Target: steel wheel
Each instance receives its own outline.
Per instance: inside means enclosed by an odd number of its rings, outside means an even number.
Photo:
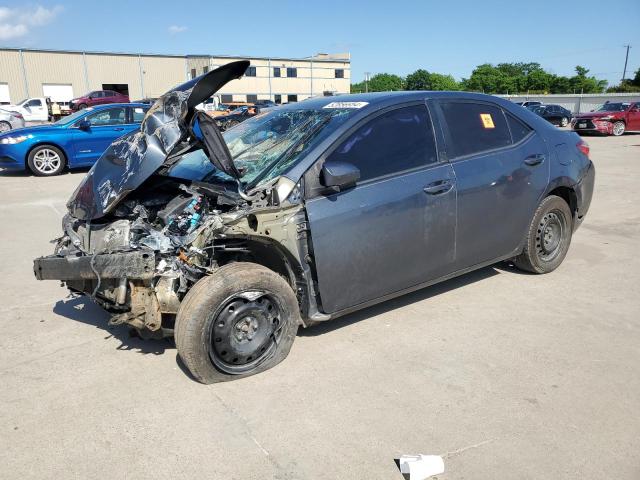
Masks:
[[[540,221],[536,238],[536,250],[539,258],[543,261],[548,262],[556,258],[563,248],[563,242],[565,237],[564,233],[567,226],[562,212],[552,210],[542,217]]]
[[[211,323],[209,346],[209,355],[213,363],[221,370],[228,373],[239,374],[253,369],[273,353],[281,335],[281,321],[282,311],[275,298],[266,292],[243,292],[234,295],[224,302]]]
[[[12,129],[11,124],[5,121],[1,121],[0,124],[0,133],[3,133],[11,130]]]
[[[625,129],[625,124],[622,122],[615,122],[612,129],[614,137],[615,136],[620,136],[624,133]]]
[[[59,170],[62,164],[62,160],[59,154],[53,150],[48,148],[42,148],[34,155],[33,164],[37,171],[45,175],[49,175]]]

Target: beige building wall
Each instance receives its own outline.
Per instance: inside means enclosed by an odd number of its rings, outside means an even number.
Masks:
[[[43,96],[43,84],[71,85],[75,97],[103,88],[103,84],[128,84],[129,97],[133,100],[147,97],[157,97],[174,86],[190,79],[193,73],[197,76],[224,64],[245,58],[240,57],[147,55],[86,52],[0,49],[0,84],[7,84],[11,101],[15,103],[24,98]],[[245,76],[226,85],[219,93],[230,95],[237,101],[246,101],[247,95],[257,95],[259,99],[275,99],[278,94],[284,104],[288,101],[287,95],[297,95],[298,101],[328,91],[338,93],[348,93],[350,89],[350,60],[348,54],[322,55],[310,59],[260,58],[249,58],[252,66],[256,67],[256,77]],[[287,78],[287,70],[290,66],[297,69],[297,77]],[[281,78],[273,77],[274,66],[281,68]],[[344,70],[344,78],[336,78],[336,69]]]

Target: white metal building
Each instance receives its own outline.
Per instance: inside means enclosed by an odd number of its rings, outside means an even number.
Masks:
[[[131,100],[158,96],[176,85],[226,63],[241,59],[248,59],[252,63],[245,76],[228,84],[219,92],[223,102],[268,99],[281,103],[297,101],[326,92],[350,93],[350,54],[319,54],[302,59],[208,55],[171,55],[72,51],[8,48],[0,48],[0,104],[16,103],[25,98],[47,96],[53,100],[63,104],[74,98],[94,90],[109,89],[129,94]]]

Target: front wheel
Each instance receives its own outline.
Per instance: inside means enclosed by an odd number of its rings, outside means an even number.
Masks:
[[[571,242],[573,222],[571,211],[564,199],[554,195],[545,198],[540,204],[534,215],[528,231],[523,252],[514,259],[514,263],[519,269],[539,274],[548,273],[554,270],[561,264],[567,253]]]
[[[251,263],[238,262],[223,266],[210,275],[199,280],[186,295],[177,314],[175,330],[175,340],[179,356],[195,378],[205,384],[227,381],[252,375],[275,366],[287,357],[296,335],[299,321],[299,307],[293,290],[281,276],[263,266]]]
[[[624,122],[620,121],[614,123],[612,128],[612,132],[614,136],[620,136],[624,134],[625,130],[625,126]]]
[[[37,176],[52,176],[60,174],[65,167],[66,161],[64,153],[59,149],[51,145],[40,145],[32,150],[29,154],[27,162],[30,170]]]

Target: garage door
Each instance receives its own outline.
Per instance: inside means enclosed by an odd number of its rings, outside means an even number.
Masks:
[[[61,104],[67,104],[73,97],[73,90],[72,85],[68,84],[42,84],[43,92],[44,97],[50,97],[51,101]]]
[[[11,104],[9,92],[9,88],[7,83],[0,83],[0,104]]]

